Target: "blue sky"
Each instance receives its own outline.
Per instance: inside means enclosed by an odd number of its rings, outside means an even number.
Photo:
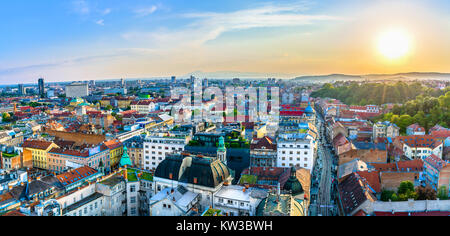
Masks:
[[[42,76],[49,81],[80,80],[184,75],[194,71],[212,72],[217,71],[255,72],[265,75],[293,76],[306,74],[390,72],[413,69],[422,64],[420,60],[412,60],[405,64],[393,66],[383,71],[386,65],[381,63],[371,67],[374,57],[369,55],[370,42],[368,28],[381,29],[391,23],[415,32],[424,32],[416,37],[425,40],[425,35],[439,36],[441,40],[429,50],[423,49],[421,53],[439,51],[444,55],[442,65],[422,66],[415,71],[446,70],[450,59],[445,40],[449,39],[449,2],[441,0],[422,1],[344,0],[303,1],[285,0],[270,1],[240,0],[215,1],[193,0],[189,1],[173,0],[154,1],[150,0],[41,0],[37,1],[17,0],[0,2],[0,83],[31,82]],[[364,53],[364,61],[353,65],[343,63],[341,59]],[[371,9],[387,15],[379,20]],[[414,25],[414,19],[423,23]]]

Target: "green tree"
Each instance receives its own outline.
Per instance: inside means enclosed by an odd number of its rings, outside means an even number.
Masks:
[[[441,200],[448,200],[449,198],[449,192],[447,187],[446,186],[442,186],[440,187],[439,187],[438,191],[438,195],[437,197]]]
[[[414,184],[410,181],[405,181],[401,182],[397,192],[399,194],[406,194],[408,191],[413,192],[414,192]]]

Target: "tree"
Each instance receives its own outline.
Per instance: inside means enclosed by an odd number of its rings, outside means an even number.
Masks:
[[[414,192],[414,184],[410,181],[402,181],[400,185],[397,192],[399,194],[406,194],[408,191],[413,192]]]
[[[420,200],[436,200],[436,191],[430,187],[425,187],[419,186],[416,190],[417,195],[417,199]]]
[[[113,110],[113,107],[110,105],[108,105],[104,108],[109,111]]]
[[[383,190],[381,194],[381,201],[385,201],[386,202],[390,200],[388,199],[392,199],[392,195],[396,193],[393,191],[387,190]]]
[[[7,122],[7,123],[12,121],[11,115],[8,113],[3,113],[2,116],[2,120],[3,122]]]
[[[439,186],[438,193],[438,198],[441,200],[448,200],[449,198],[449,192],[447,187],[445,186],[441,186],[440,188]]]

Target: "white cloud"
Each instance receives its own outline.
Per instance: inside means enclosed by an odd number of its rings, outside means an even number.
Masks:
[[[135,16],[142,17],[147,16],[154,13],[158,8],[157,6],[153,5],[154,6],[141,8],[134,10],[134,13],[137,15]]]
[[[101,19],[95,22],[98,26],[99,25],[104,26],[104,19]]]
[[[256,8],[225,13],[209,12],[188,13],[179,15],[179,17],[189,20],[191,22],[184,27],[178,30],[163,29],[151,32],[127,32],[121,35],[124,39],[132,41],[143,41],[174,46],[171,44],[194,45],[198,46],[215,39],[226,32],[256,28],[269,27],[279,27],[298,26],[312,24],[324,21],[331,21],[340,20],[341,18],[325,15],[304,14],[304,11],[308,9],[306,4],[293,4],[291,5],[264,5]],[[145,12],[152,12],[150,8],[145,11],[142,8],[141,15]]]
[[[77,13],[82,15],[86,15],[90,13],[91,11],[90,7],[87,1],[83,0],[76,0],[72,2],[73,8],[73,10]]]
[[[102,15],[106,15],[110,14],[112,10],[109,8],[105,9],[101,12]]]

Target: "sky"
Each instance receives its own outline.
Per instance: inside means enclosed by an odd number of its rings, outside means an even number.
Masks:
[[[450,3],[446,0],[316,0],[311,1],[285,0],[268,1],[260,0],[126,0],[42,0],[38,1],[17,0],[0,2],[0,84],[10,84],[36,82],[40,76],[49,81],[77,81],[124,78],[141,78],[183,76],[199,71],[206,73],[219,72],[252,73],[265,77],[291,78],[302,75],[399,73],[404,72],[450,72]],[[408,37],[410,45],[407,55],[397,60],[390,60],[381,54],[377,44],[379,36],[391,30],[404,32]]]

